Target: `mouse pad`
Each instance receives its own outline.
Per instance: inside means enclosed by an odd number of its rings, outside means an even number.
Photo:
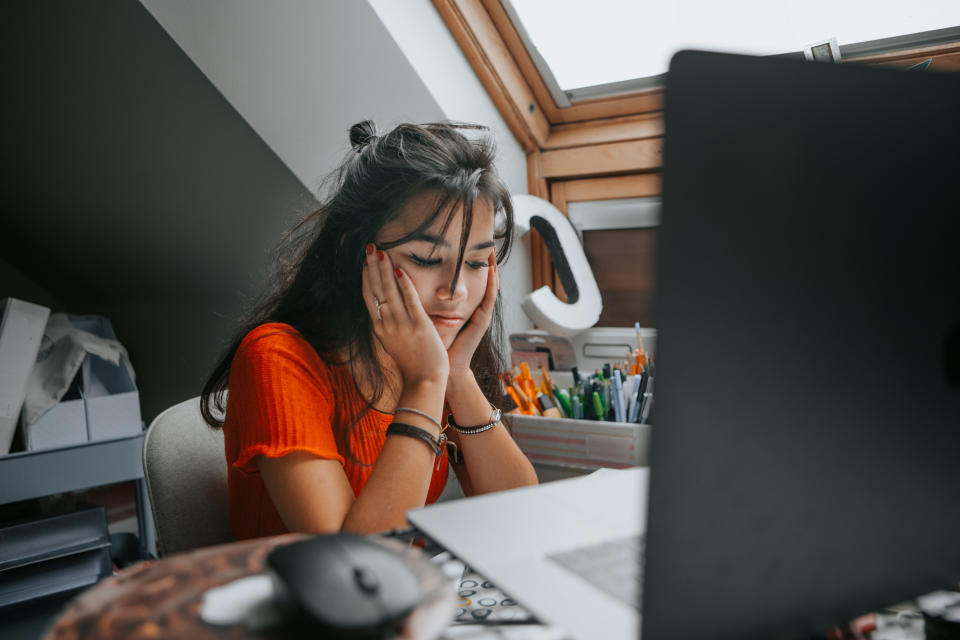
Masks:
[[[484,578],[468,569],[461,578],[458,587],[458,595],[460,599],[456,604],[457,608],[454,621],[458,623],[474,623],[483,621],[498,622],[508,621],[513,622],[537,622],[533,615]]]

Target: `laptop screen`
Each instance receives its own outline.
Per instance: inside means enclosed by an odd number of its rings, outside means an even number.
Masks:
[[[960,78],[941,74],[684,51],[674,58],[667,80],[663,202],[654,311],[658,335],[657,420],[651,439],[651,468],[642,627],[644,640],[720,637],[808,637],[854,617],[939,588],[956,588],[960,579],[960,372]]]

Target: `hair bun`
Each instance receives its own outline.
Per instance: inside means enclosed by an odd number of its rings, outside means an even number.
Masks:
[[[374,124],[371,120],[366,120],[353,125],[349,131],[349,137],[352,147],[359,152],[366,145],[376,138],[376,129]]]

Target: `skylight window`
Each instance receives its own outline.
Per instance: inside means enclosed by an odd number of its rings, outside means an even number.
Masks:
[[[908,3],[898,0],[805,0],[799,3],[776,0],[660,0],[653,2],[642,0],[502,0],[530,47],[531,43],[550,72],[561,91],[573,95],[578,89],[657,76],[666,72],[670,58],[678,50],[690,48],[761,55],[798,52],[810,44],[834,38],[842,46],[960,26],[960,0],[919,0]]]

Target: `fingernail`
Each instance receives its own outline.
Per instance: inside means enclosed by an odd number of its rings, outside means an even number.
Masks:
[[[370,243],[366,245],[366,253],[369,255],[373,254],[374,250],[374,244]]]
[[[383,260],[384,258],[384,252],[380,250],[377,250],[377,255],[379,260]]]
[[[403,273],[398,267],[397,269],[396,267],[395,272],[397,278],[401,278],[403,274]]]

